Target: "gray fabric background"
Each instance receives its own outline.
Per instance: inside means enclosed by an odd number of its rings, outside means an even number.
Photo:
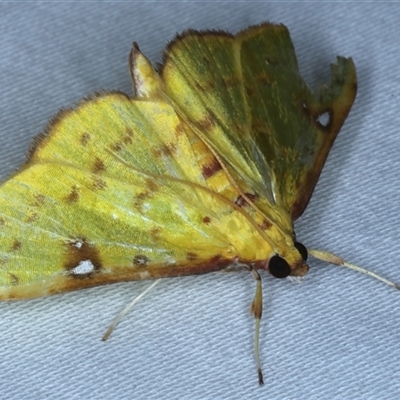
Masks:
[[[99,340],[113,318],[130,299],[147,287],[148,281],[119,284],[37,300],[0,304],[0,399],[245,399],[389,399],[400,398],[400,293],[369,277],[312,260],[310,273],[303,285],[264,276],[265,313],[262,323],[261,352],[266,385],[258,388],[253,355],[253,320],[248,311],[254,292],[254,283],[250,274],[220,274],[163,280],[123,321],[107,343]],[[100,89],[116,89],[131,93],[126,58],[134,39],[151,61],[159,61],[164,44],[185,28],[205,29],[214,28],[236,31],[265,20],[285,23],[290,29],[303,75],[311,85],[326,81],[330,64],[338,54],[353,57],[358,70],[359,90],[355,105],[331,153],[308,209],[296,226],[298,238],[308,246],[332,250],[352,261],[400,282],[400,220],[399,205],[400,183],[400,6],[394,3],[273,3],[261,2],[215,3],[208,2],[52,3],[0,3],[0,175],[3,180],[21,163],[32,139],[58,109]]]

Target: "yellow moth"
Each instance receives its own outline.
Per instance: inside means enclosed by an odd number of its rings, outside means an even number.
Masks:
[[[262,303],[261,279],[258,270],[264,270],[279,278],[304,276],[308,272],[307,249],[296,240],[293,223],[306,208],[329,151],[353,103],[356,93],[356,73],[352,59],[340,57],[331,67],[331,83],[312,92],[299,75],[295,53],[286,26],[267,23],[249,28],[235,36],[227,33],[186,31],[167,46],[161,71],[156,71],[134,43],[129,62],[135,96],[131,97],[117,92],[97,94],[79,103],[75,108],[61,111],[50,121],[44,133],[37,138],[25,165],[0,187],[0,300],[26,299],[116,282],[199,274],[237,268],[250,270],[256,280],[256,293],[251,307],[256,322],[255,351],[260,385],[263,381],[258,351],[258,342]],[[392,282],[325,252],[310,249],[309,254],[326,261],[359,270],[396,287]],[[109,335],[117,320],[104,337]]]

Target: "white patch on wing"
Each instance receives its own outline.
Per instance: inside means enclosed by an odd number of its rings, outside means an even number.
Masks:
[[[70,270],[70,273],[75,275],[79,275],[88,274],[92,272],[94,272],[94,266],[90,260],[84,260],[86,261],[81,261],[76,267]]]

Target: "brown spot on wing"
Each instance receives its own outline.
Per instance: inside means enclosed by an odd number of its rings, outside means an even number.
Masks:
[[[161,238],[161,234],[162,230],[160,227],[155,227],[150,230],[150,234],[151,238],[155,241],[157,241]]]
[[[45,199],[45,196],[41,194],[37,193],[34,196],[34,201],[33,199],[32,205],[36,207],[40,207],[44,203]]]
[[[203,219],[203,221],[205,224],[209,224],[211,222],[211,218],[207,216],[206,215]]]
[[[100,158],[96,157],[92,168],[92,172],[95,173],[100,173],[106,170],[106,167],[104,163]]]
[[[80,196],[79,192],[79,188],[77,185],[73,185],[70,192],[66,197],[66,202],[70,204],[75,203],[79,200],[79,196]]]
[[[140,193],[135,196],[134,197],[133,202],[134,200],[134,206],[137,208],[142,206],[144,202],[152,197],[153,193],[152,191],[147,190],[145,191]]]
[[[38,220],[39,217],[37,213],[35,212],[28,212],[25,221],[28,223],[34,222],[34,221]]]
[[[236,198],[235,203],[236,205],[240,207],[242,207],[248,204],[246,200],[245,200],[243,196],[240,195]]]
[[[260,224],[260,228],[264,231],[267,230],[272,227],[272,223],[264,219],[261,225]]]
[[[13,251],[17,251],[21,248],[22,244],[19,240],[15,239],[13,242],[11,249]]]
[[[222,170],[222,167],[218,160],[214,157],[213,156],[213,161],[212,159],[211,163],[202,165],[202,174],[205,179],[209,178],[219,171]]]
[[[175,152],[176,154],[177,147],[175,143],[167,143],[154,150],[154,155],[156,158],[160,158],[162,156],[167,157],[172,156]]]
[[[91,138],[91,136],[88,132],[84,132],[84,134],[83,132],[80,138],[80,142],[85,148],[89,142]]]
[[[113,144],[112,143],[111,149],[116,152],[118,153],[118,152],[122,150],[123,145],[121,141],[118,141]]]
[[[175,132],[177,137],[179,137],[187,134],[186,133],[185,125],[181,122],[177,127],[176,125]]]
[[[125,135],[123,139],[123,142],[126,144],[131,144],[133,141],[133,132],[131,128],[130,127],[126,127]]]
[[[235,203],[235,204],[239,206],[239,207],[243,207],[248,205],[248,203],[244,197],[240,195],[236,198]],[[245,195],[250,201],[254,202],[258,197],[258,195],[256,194],[249,193],[245,193]]]
[[[103,190],[107,187],[107,183],[102,179],[99,178],[95,176],[93,178],[93,188],[99,190]]]
[[[159,189],[159,185],[150,178],[146,180],[147,188],[148,189],[144,191],[135,195],[133,199],[133,203],[136,208],[141,207],[145,201],[151,198],[155,192]]]
[[[207,114],[201,119],[197,121],[197,123],[201,129],[206,131],[211,130],[216,126],[215,117],[214,118],[211,114]]]

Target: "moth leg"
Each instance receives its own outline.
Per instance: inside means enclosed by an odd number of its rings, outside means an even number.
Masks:
[[[156,286],[161,279],[157,279],[146,289],[132,300],[116,317],[102,338],[102,341],[106,341],[114,330],[120,321],[131,308],[143,297],[152,289]]]
[[[256,363],[258,371],[258,377],[260,386],[264,384],[263,380],[263,376],[261,366],[259,350],[259,340],[260,326],[260,322],[262,315],[262,301],[263,303],[262,294],[262,283],[261,278],[258,272],[253,268],[251,271],[256,282],[256,290],[254,298],[251,307],[251,312],[253,313],[255,320],[255,332],[254,351]]]

